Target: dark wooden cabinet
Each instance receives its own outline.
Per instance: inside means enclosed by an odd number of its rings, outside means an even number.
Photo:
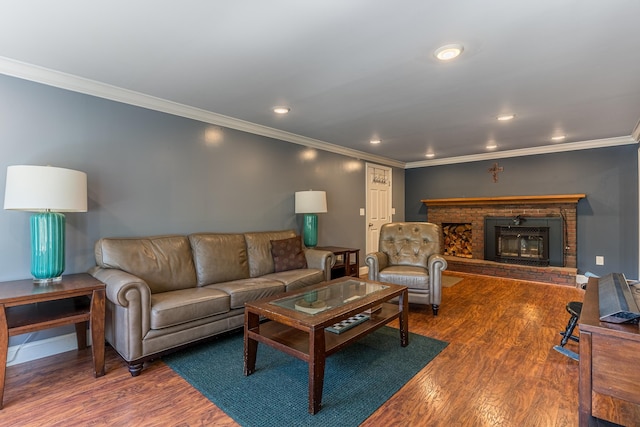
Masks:
[[[331,279],[339,278],[346,276],[359,277],[359,249],[333,246],[327,246],[323,247],[316,247],[315,249],[328,251],[333,253],[336,257],[336,262],[331,271]]]
[[[618,324],[599,321],[599,279],[589,278],[579,321],[580,338],[579,347],[580,354],[579,379],[579,427],[596,426],[596,418],[624,425],[636,425],[640,418],[640,370],[638,362],[640,358],[640,332],[638,324]]]

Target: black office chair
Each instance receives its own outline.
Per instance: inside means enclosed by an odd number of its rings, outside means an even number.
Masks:
[[[569,340],[579,342],[579,337],[574,335],[573,332],[579,318],[583,304],[582,302],[571,301],[566,305],[566,309],[571,316],[564,332],[559,332],[562,337],[560,344],[553,347],[553,349],[574,360],[579,361],[579,355],[576,353],[564,347]]]

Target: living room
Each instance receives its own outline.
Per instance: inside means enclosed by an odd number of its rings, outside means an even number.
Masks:
[[[366,246],[366,221],[359,211],[366,206],[365,171],[367,162],[392,166],[394,221],[428,221],[428,210],[421,200],[436,198],[583,193],[587,196],[577,204],[577,271],[602,275],[614,270],[637,280],[639,267],[638,144],[630,137],[635,123],[630,123],[624,134],[602,136],[601,145],[581,144],[573,151],[555,151],[510,157],[494,157],[468,162],[422,166],[418,161],[411,166],[373,155],[368,159],[270,137],[88,94],[30,80],[5,71],[0,77],[0,145],[2,152],[0,171],[17,164],[50,165],[85,171],[88,178],[88,212],[66,214],[66,273],[85,272],[95,264],[94,245],[100,237],[181,234],[206,231],[227,232],[293,229],[302,230],[302,218],[294,212],[294,192],[310,189],[327,191],[328,212],[319,215],[319,244],[361,248],[361,260]],[[30,269],[29,214],[4,210],[0,211],[1,259],[0,282],[28,278]],[[56,337],[73,334],[73,327],[46,333],[42,331],[29,338],[29,345],[56,346]],[[496,161],[503,169],[495,183],[489,170]],[[19,346],[27,337],[14,337],[10,345]],[[596,256],[604,256],[605,265],[596,265]],[[628,137],[615,143],[608,137]],[[45,350],[45,355],[58,352]]]

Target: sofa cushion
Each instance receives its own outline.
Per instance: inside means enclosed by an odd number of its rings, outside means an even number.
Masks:
[[[244,234],[247,248],[247,254],[249,262],[250,278],[259,277],[274,272],[274,264],[271,252],[271,240],[280,240],[297,236],[294,230],[285,230],[283,231],[261,232],[252,232]]]
[[[190,244],[186,236],[167,235],[153,237],[137,238],[100,238],[95,245],[95,257],[97,265],[104,268],[119,269],[134,275],[145,281],[153,293],[196,287],[196,274]]]
[[[305,255],[302,249],[302,244],[300,236],[296,236],[291,238],[271,241],[271,250],[274,263],[274,271],[277,272],[307,268],[307,264]]]
[[[218,290],[198,287],[193,288],[159,293],[151,295],[151,315],[150,324],[152,329],[160,329],[204,318],[229,311],[230,299],[229,295],[224,292]]]
[[[280,281],[285,285],[285,291],[291,291],[307,286],[316,284],[322,282],[324,279],[324,274],[322,270],[316,269],[299,269],[297,270],[292,270],[274,273],[263,276],[262,278]]]
[[[189,235],[189,240],[192,248],[197,277],[198,286],[247,278],[249,277],[249,267],[245,239],[242,234],[206,233],[198,233]]]
[[[204,288],[221,290],[230,295],[230,309],[244,308],[245,302],[250,302],[262,298],[280,293],[284,291],[285,287],[283,283],[279,281],[262,278],[247,279],[221,283],[213,284]]]

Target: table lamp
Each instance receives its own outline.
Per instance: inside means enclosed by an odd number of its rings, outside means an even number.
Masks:
[[[31,238],[31,273],[35,282],[44,284],[59,281],[65,268],[65,216],[60,212],[87,212],[87,178],[84,172],[48,166],[37,166],[17,165],[7,167],[7,174],[4,205],[5,210],[18,210],[35,212],[30,218]]]
[[[327,213],[326,191],[310,191],[303,191],[295,192],[295,214],[304,214],[303,227],[303,237],[305,246],[311,248],[317,246],[317,237],[318,233],[317,224],[318,220],[317,213]]]

